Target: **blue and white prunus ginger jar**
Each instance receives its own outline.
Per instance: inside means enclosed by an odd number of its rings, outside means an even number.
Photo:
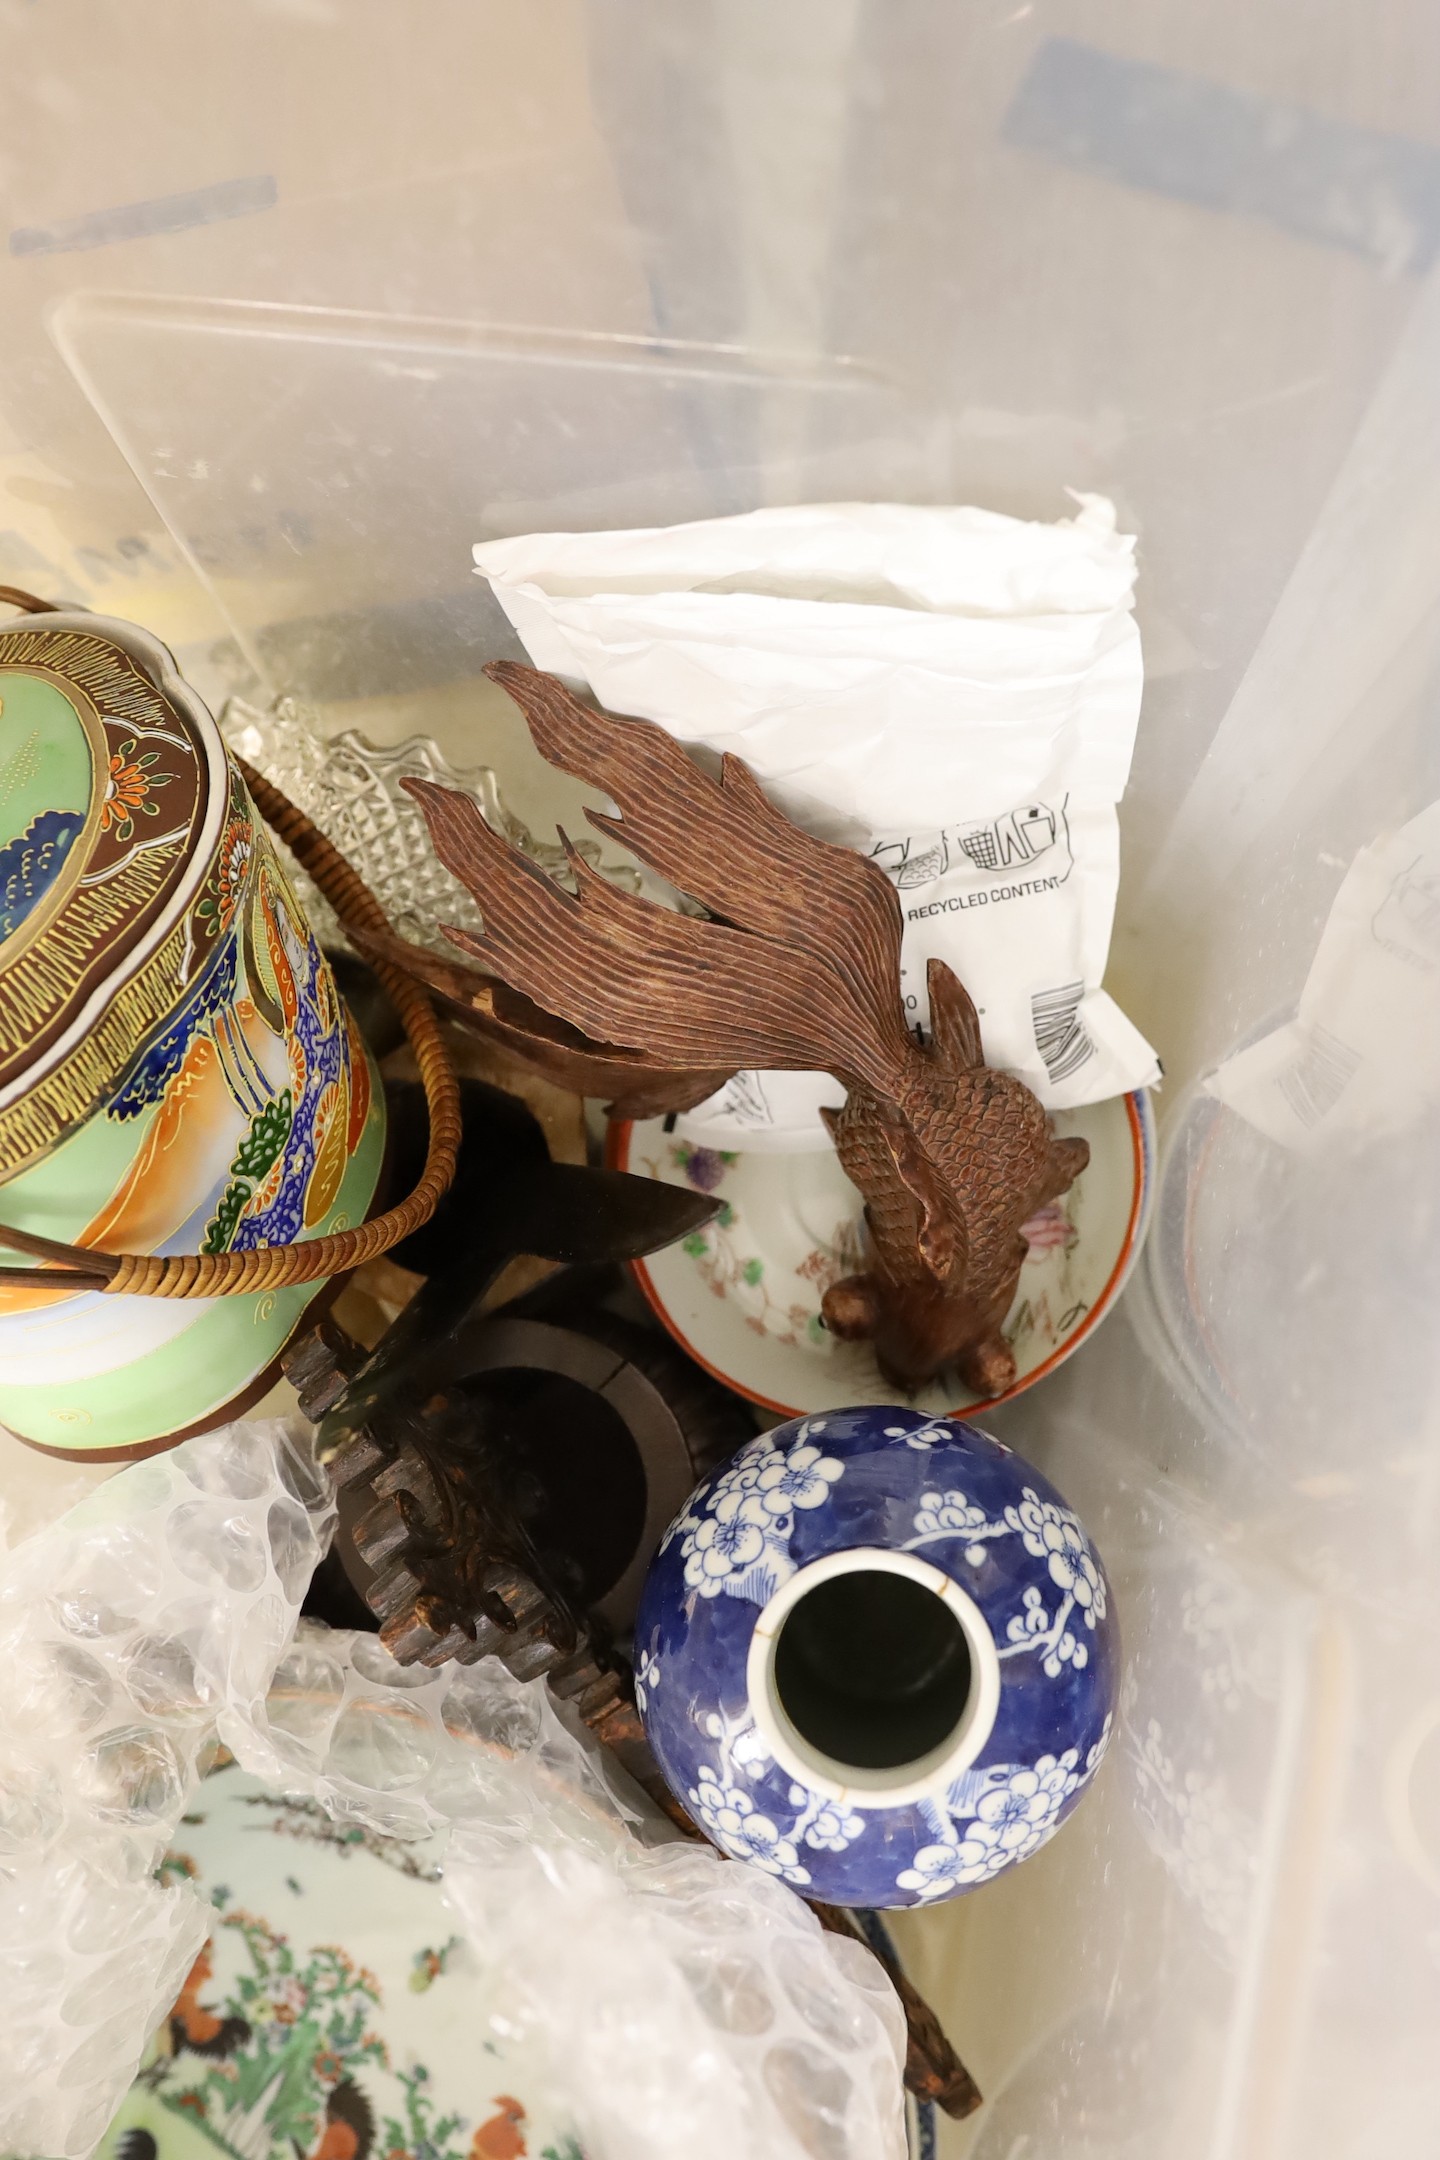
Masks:
[[[664,1539],[645,1586],[635,1633],[637,1696],[647,1736],[672,1791],[717,1846],[820,1899],[847,1906],[891,1907],[936,1902],[988,1881],[1040,1849],[1075,1806],[1108,1745],[1119,1650],[1109,1583],[1084,1527],[1049,1482],[996,1440],[967,1424],[885,1406],[849,1408],[791,1421],[756,1439],[700,1487]]]

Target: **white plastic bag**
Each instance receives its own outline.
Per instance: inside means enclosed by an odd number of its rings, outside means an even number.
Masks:
[[[1050,1107],[1076,1107],[1156,1080],[1155,1054],[1101,988],[1119,879],[1116,805],[1128,778],[1143,670],[1132,610],[1133,541],[1117,534],[1111,504],[1081,496],[1077,517],[1039,525],[975,509],[841,504],[774,510],[662,530],[532,536],[478,546],[474,556],[536,664],[589,689],[610,709],[656,721],[689,745],[742,755],[778,805],[816,834],[871,852],[897,883],[905,911],[904,992],[914,1023],[926,1025],[925,961],[944,957],[975,997],[988,1061],[1021,1075]],[[817,1106],[843,1098],[827,1075],[745,1074],[683,1121],[691,1136],[747,1146],[827,1145]]]

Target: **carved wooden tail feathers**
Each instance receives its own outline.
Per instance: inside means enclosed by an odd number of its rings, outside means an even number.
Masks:
[[[688,1098],[698,1075],[744,1067],[831,1071],[847,1088],[846,1108],[831,1122],[842,1164],[865,1198],[871,1253],[866,1272],[827,1293],[825,1317],[839,1335],[871,1337],[883,1371],[912,1388],[953,1362],[976,1391],[994,1396],[1014,1381],[1014,1359],[1000,1332],[1026,1251],[1019,1228],[1032,1211],[1066,1190],[1089,1155],[1083,1141],[1056,1142],[1042,1106],[1019,1081],[984,1067],[977,1016],[965,989],[943,963],[931,962],[932,1042],[922,1047],[907,1029],[900,990],[901,909],[894,889],[874,862],[810,837],[771,805],[744,763],[727,755],[715,780],[662,729],[585,706],[554,678],[508,662],[486,670],[521,705],[537,747],[550,762],[601,789],[620,806],[620,817],[588,812],[589,821],[709,910],[706,920],[675,912],[611,885],[565,843],[577,890],[570,895],[488,826],[473,799],[416,779],[403,783],[422,806],[438,856],[474,895],[483,916],[482,934],[447,927],[447,935],[524,998],[581,1034],[576,1044],[613,1072],[631,1062],[667,1071]]]
[[[541,755],[622,804],[622,820],[590,811],[588,819],[709,910],[714,921],[677,914],[610,884],[565,842],[578,890],[572,897],[492,830],[473,800],[419,780],[403,783],[422,805],[439,858],[477,895],[484,933],[446,932],[517,990],[587,1034],[673,1067],[827,1069],[888,1096],[910,1047],[896,990],[902,919],[895,891],[875,864],[806,835],[770,805],[744,764],[728,756],[716,782],[662,729],[587,708],[553,678],[508,662],[486,670],[520,705]]]
[[[387,962],[417,979],[461,1024],[517,1056],[562,1089],[607,1103],[611,1115],[639,1119],[687,1111],[717,1091],[734,1074],[734,1066],[689,1070],[657,1065],[634,1052],[589,1038],[499,980],[388,932],[375,931],[346,921],[345,932],[366,960]]]

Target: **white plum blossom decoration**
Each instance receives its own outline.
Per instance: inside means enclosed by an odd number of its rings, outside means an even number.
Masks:
[[[1041,1590],[1033,1585],[1024,1591],[1022,1608],[1006,1622],[1006,1644],[999,1656],[1037,1653],[1048,1677],[1056,1677],[1065,1665],[1082,1670],[1090,1656],[1083,1639],[1069,1625],[1076,1613],[1091,1632],[1107,1613],[1106,1582],[1080,1520],[1063,1504],[1041,1499],[1028,1485],[1018,1506],[1008,1506],[997,1520],[959,1490],[923,1492],[914,1519],[915,1534],[906,1542],[905,1551],[941,1541],[963,1542],[965,1560],[976,1568],[985,1561],[987,1542],[1017,1534],[1029,1554],[1046,1562],[1050,1579],[1064,1595],[1053,1612],[1046,1606]]]
[[[766,1521],[763,1509],[754,1499],[735,1490],[721,1496],[709,1514],[697,1521],[693,1532],[687,1535],[683,1549],[686,1560],[685,1575],[686,1585],[708,1596],[718,1594],[730,1575],[744,1573],[766,1554]]]
[[[1088,1663],[1088,1649],[1064,1624],[1065,1607],[1060,1608],[1060,1616],[1052,1616],[1046,1607],[1040,1590],[1032,1585],[1023,1592],[1022,1612],[1011,1617],[1007,1624],[1008,1647],[999,1653],[1002,1657],[1028,1651],[1043,1651],[1042,1668],[1048,1677],[1057,1677],[1064,1665],[1069,1664],[1079,1671]]]
[[[1087,1779],[1094,1773],[1107,1752],[1112,1735],[1113,1719],[1112,1713],[1107,1712],[1099,1738],[1087,1752],[1085,1775]]]
[[[778,1526],[785,1523],[785,1535],[793,1525],[793,1510],[819,1507],[829,1498],[829,1486],[842,1475],[842,1464],[823,1455],[819,1447],[805,1445],[793,1448],[785,1456],[774,1450],[754,1481],[754,1493],[768,1517]]]
[[[802,1425],[788,1451],[764,1435],[741,1451],[700,1498],[699,1510],[685,1513],[666,1536],[682,1535],[685,1587],[708,1598],[725,1593],[763,1604],[794,1571],[788,1548],[796,1511],[818,1508],[828,1500],[832,1486],[843,1475],[843,1465],[811,1442],[809,1434],[823,1429],[823,1420]]]
[[[803,1810],[801,1819],[795,1823],[792,1834],[813,1849],[842,1852],[865,1831],[864,1815],[848,1810],[843,1803],[814,1795],[798,1784],[792,1784],[789,1795],[791,1804]]]
[[[736,1718],[712,1710],[702,1720],[702,1728],[709,1737],[719,1743],[729,1764],[752,1778],[763,1775],[773,1760],[770,1749],[748,1713]]]
[[[791,1837],[783,1836],[771,1818],[757,1811],[749,1793],[723,1782],[723,1774],[703,1765],[698,1772],[699,1783],[688,1792],[691,1808],[711,1839],[732,1856],[799,1886],[811,1881]]]
[[[1071,1510],[1055,1503],[1040,1500],[1032,1488],[1025,1487],[1020,1506],[1006,1508],[1006,1523],[1020,1532],[1025,1548],[1033,1557],[1046,1559],[1052,1582],[1082,1611],[1087,1626],[1091,1628],[1106,1615],[1106,1587],[1082,1524]]]
[[[958,1864],[959,1844],[956,1840],[937,1842],[917,1849],[912,1858],[911,1866],[901,1871],[896,1879],[899,1888],[915,1893],[920,1901],[948,1894],[959,1885]]]
[[[992,1521],[982,1506],[969,1501],[963,1491],[949,1490],[943,1493],[936,1491],[923,1493],[914,1519],[917,1535],[909,1541],[905,1549],[909,1550],[926,1543],[954,1538],[967,1540],[965,1557],[971,1565],[978,1566],[984,1561],[984,1541],[1011,1535],[1011,1526],[1003,1521]]]
[[[1022,1653],[1038,1653],[1047,1676],[1055,1677],[1067,1663],[1078,1671],[1086,1665],[1089,1653],[1083,1640],[1071,1631],[1070,1622],[1077,1611],[1087,1630],[1093,1631],[1107,1611],[1106,1584],[1081,1523],[1071,1510],[1052,1502],[1042,1500],[1027,1486],[1019,1506],[1006,1508],[1006,1518],[1033,1557],[1046,1559],[1050,1579],[1064,1594],[1052,1615],[1035,1585],[1024,1591],[1023,1610],[1007,1622],[1007,1647],[1000,1651],[1001,1658]]]
[[[920,1451],[927,1450],[941,1444],[953,1443],[956,1437],[954,1428],[943,1421],[932,1421],[915,1430],[899,1426],[883,1428],[886,1439],[902,1439],[908,1447]]]
[[[634,1673],[634,1684],[637,1707],[643,1713],[650,1695],[658,1684],[660,1669],[658,1657],[653,1650],[647,1650],[638,1658]]]
[[[1070,1748],[1058,1757],[1046,1754],[1034,1766],[1007,1766],[978,1801],[971,1820],[949,1824],[949,1834],[918,1850],[911,1865],[896,1876],[897,1887],[914,1893],[920,1903],[944,1895],[960,1887],[989,1880],[1013,1864],[1030,1857],[1053,1835],[1062,1806],[1089,1774],[1080,1772],[1078,1750]]]

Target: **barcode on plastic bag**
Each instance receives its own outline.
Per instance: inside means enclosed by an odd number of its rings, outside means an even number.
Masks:
[[[1095,1046],[1078,1018],[1078,1010],[1084,994],[1084,982],[1077,981],[1057,988],[1032,994],[1032,1018],[1036,1045],[1052,1085],[1070,1079],[1096,1052]]]
[[[1276,1084],[1297,1120],[1308,1129],[1313,1128],[1332,1110],[1362,1062],[1362,1055],[1320,1026],[1309,1027],[1308,1040],[1289,1065],[1277,1077]]]

